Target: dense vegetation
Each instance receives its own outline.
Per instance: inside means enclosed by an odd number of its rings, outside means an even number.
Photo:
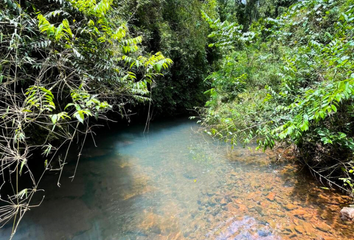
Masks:
[[[354,6],[351,0],[290,0],[251,0],[247,1],[213,0],[140,0],[130,1],[100,0],[71,0],[25,1],[6,0],[0,2],[0,144],[2,184],[0,190],[10,189],[10,194],[1,194],[0,221],[2,226],[13,219],[13,234],[25,212],[39,203],[33,203],[33,197],[40,189],[39,183],[47,171],[59,171],[58,186],[70,150],[79,143],[77,164],[87,136],[93,135],[93,128],[104,120],[108,121],[107,112],[114,111],[124,118],[138,111],[149,117],[184,114],[199,106],[202,122],[209,129],[208,133],[234,144],[257,141],[261,148],[272,148],[277,145],[296,146],[294,154],[324,183],[336,186],[353,195],[354,190],[353,165],[354,138],[353,125],[353,34]],[[30,168],[34,164],[42,166],[44,171],[36,176]]]
[[[217,0],[201,1],[150,0],[124,1],[104,0],[100,1],[84,0],[67,0],[27,1],[5,0],[0,3],[0,92],[1,96],[0,109],[1,118],[0,127],[1,168],[0,173],[2,177],[1,190],[0,222],[2,226],[12,220],[14,233],[25,212],[38,204],[33,198],[40,189],[40,184],[46,172],[58,172],[58,186],[71,149],[77,152],[77,165],[87,137],[94,136],[95,127],[107,121],[111,121],[109,112],[115,112],[123,118],[128,118],[137,112],[144,118],[148,117],[184,114],[197,105],[203,105],[207,98],[203,93],[207,88],[204,82],[209,68],[207,46],[208,41],[209,27],[202,17],[201,9],[213,17],[217,16]],[[34,172],[38,167],[44,170],[39,174]]]
[[[204,1],[194,0],[151,0],[149,1],[140,1],[140,5],[137,6],[135,16],[129,21],[134,27],[134,31],[142,33],[145,36],[144,41],[147,51],[152,52],[160,51],[173,60],[174,64],[164,76],[156,79],[156,84],[151,92],[151,96],[153,100],[152,110],[152,115],[162,116],[186,114],[196,106],[203,106],[208,97],[202,93],[207,89],[204,81],[210,68],[209,64],[213,61],[212,50],[207,48],[209,29],[208,25],[201,16],[201,9],[213,17],[217,17],[217,0],[211,0]]]
[[[59,171],[58,186],[60,186],[61,174],[67,161],[68,152],[76,142],[80,143],[77,160],[79,162],[83,144],[99,119],[105,119],[108,110],[118,111],[123,117],[128,114],[125,106],[148,101],[149,88],[162,69],[167,69],[173,60],[166,58],[159,52],[152,54],[144,52],[141,46],[142,37],[131,35],[126,21],[118,13],[119,6],[115,7],[112,1],[104,0],[99,2],[91,1],[56,1],[45,4],[40,1],[25,1],[21,3],[9,0],[0,2],[0,19],[1,23],[0,48],[0,93],[1,97],[0,108],[1,119],[0,123],[1,133],[0,137],[2,189],[8,188],[12,194],[1,195],[4,205],[0,207],[0,220],[3,225],[13,218],[13,231],[14,233],[25,212],[38,203],[32,203],[32,198],[40,189],[40,182],[47,171]],[[43,174],[34,175],[30,166],[34,164],[44,166]]]
[[[331,187],[334,185],[353,195],[353,166],[354,138],[353,125],[353,55],[354,45],[353,36],[354,6],[351,0],[305,0],[294,5],[277,18],[267,17],[254,21],[250,27],[240,25],[237,21],[231,22],[214,19],[204,13],[204,17],[213,31],[209,36],[214,40],[210,47],[218,49],[222,55],[217,68],[208,78],[212,86],[208,93],[210,97],[206,108],[202,114],[204,123],[210,127],[209,134],[220,137],[234,144],[240,143],[245,144],[257,140],[259,147],[272,148],[276,145],[295,145],[294,152],[305,166],[309,168],[319,180]]]

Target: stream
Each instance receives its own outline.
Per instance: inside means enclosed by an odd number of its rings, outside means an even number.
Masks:
[[[254,145],[247,148],[236,147],[232,150],[229,145],[213,140],[203,132],[195,122],[184,119],[152,123],[148,133],[143,134],[144,126],[140,125],[98,135],[96,139],[97,149],[91,143],[85,148],[79,165],[78,172],[73,182],[69,178],[75,169],[75,162],[66,165],[60,188],[56,187],[57,174],[51,173],[45,178],[41,186],[45,191],[46,198],[40,207],[31,209],[23,219],[14,239],[59,240],[63,239],[80,240],[179,239],[259,239],[263,240],[282,239],[354,239],[354,224],[343,222],[339,216],[340,209],[350,203],[350,199],[337,193],[322,189],[320,185],[311,178],[307,172],[288,161],[277,160],[279,152],[254,151]],[[12,226],[5,226],[0,232],[0,239],[8,239]]]

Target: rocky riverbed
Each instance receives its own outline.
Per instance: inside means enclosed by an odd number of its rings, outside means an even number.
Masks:
[[[182,210],[179,205],[172,202],[164,207],[166,212],[163,214],[152,211],[145,213],[144,220],[139,230],[142,234],[141,239],[145,239],[152,234],[158,239],[302,239],[314,239],[318,240],[325,239],[353,239],[353,223],[341,221],[339,213],[342,207],[351,203],[352,199],[341,194],[323,189],[309,177],[308,173],[299,168],[294,161],[287,159],[287,163],[275,160],[275,154],[271,152],[267,154],[242,149],[229,153],[228,159],[231,165],[238,166],[224,175],[223,187],[216,189],[205,188],[198,194],[197,203],[197,209],[190,211]],[[245,156],[254,157],[253,161],[245,161]],[[267,171],[259,171],[260,168],[269,168],[269,165],[274,165]],[[182,232],[180,225],[184,221],[188,223],[184,226]],[[249,169],[243,172],[242,169]]]
[[[228,145],[215,141],[198,132],[198,125],[184,120],[153,125],[149,134],[142,134],[142,128],[132,128],[126,132],[112,133],[96,140],[99,148],[95,150],[89,147],[80,163],[78,172],[74,181],[69,178],[75,168],[75,164],[68,164],[62,178],[62,188],[56,187],[57,175],[53,174],[48,176],[42,186],[46,191],[46,198],[41,206],[28,212],[14,240],[36,239],[41,240],[52,239],[94,240],[163,239],[218,239],[246,239],[275,240],[282,239],[345,240],[354,239],[354,223],[341,220],[339,211],[353,200],[334,191],[322,189],[306,170],[298,167],[291,152],[282,150],[270,152],[255,151],[253,146],[231,149]],[[12,226],[8,225],[0,234],[0,239],[7,239]]]

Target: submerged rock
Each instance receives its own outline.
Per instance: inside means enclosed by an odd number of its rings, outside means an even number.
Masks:
[[[228,202],[224,197],[220,202],[221,205],[223,206],[227,204]]]
[[[316,227],[317,229],[323,232],[330,232],[331,230],[331,228],[326,224],[321,222],[317,222]]]
[[[310,214],[306,211],[302,209],[295,209],[297,210],[293,210],[291,213],[291,214],[300,219],[306,219],[306,217],[310,217],[312,215]]]
[[[296,209],[298,207],[296,205],[289,203],[284,206],[283,207],[287,210],[289,211],[292,210]]]
[[[257,232],[259,237],[266,237],[271,235],[273,234],[269,231],[262,230],[258,230]]]
[[[295,231],[300,234],[305,234],[305,229],[302,227],[304,226],[298,225],[294,227]]]
[[[340,211],[341,217],[341,219],[344,221],[353,221],[354,219],[354,208],[349,207],[345,207]]]
[[[274,201],[275,197],[275,193],[274,192],[270,192],[267,196],[266,198],[270,201]]]

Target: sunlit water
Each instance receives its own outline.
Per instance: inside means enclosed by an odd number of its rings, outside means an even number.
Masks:
[[[213,141],[199,130],[198,125],[187,119],[153,124],[148,134],[143,132],[143,126],[130,127],[123,131],[112,132],[98,137],[97,142],[98,148],[90,147],[85,149],[83,158],[80,163],[77,176],[73,182],[69,180],[74,168],[74,164],[67,165],[61,188],[56,187],[57,175],[49,175],[44,181],[42,188],[46,189],[46,198],[41,206],[28,212],[20,226],[15,239],[43,239],[47,240],[66,239],[80,240],[121,239],[299,239],[353,239],[353,228],[351,224],[342,222],[339,217],[340,207],[348,203],[348,199],[342,198],[337,194],[323,191],[291,165],[274,161],[276,155],[239,148],[232,150],[227,145]],[[9,237],[10,225],[1,231],[1,240]]]

